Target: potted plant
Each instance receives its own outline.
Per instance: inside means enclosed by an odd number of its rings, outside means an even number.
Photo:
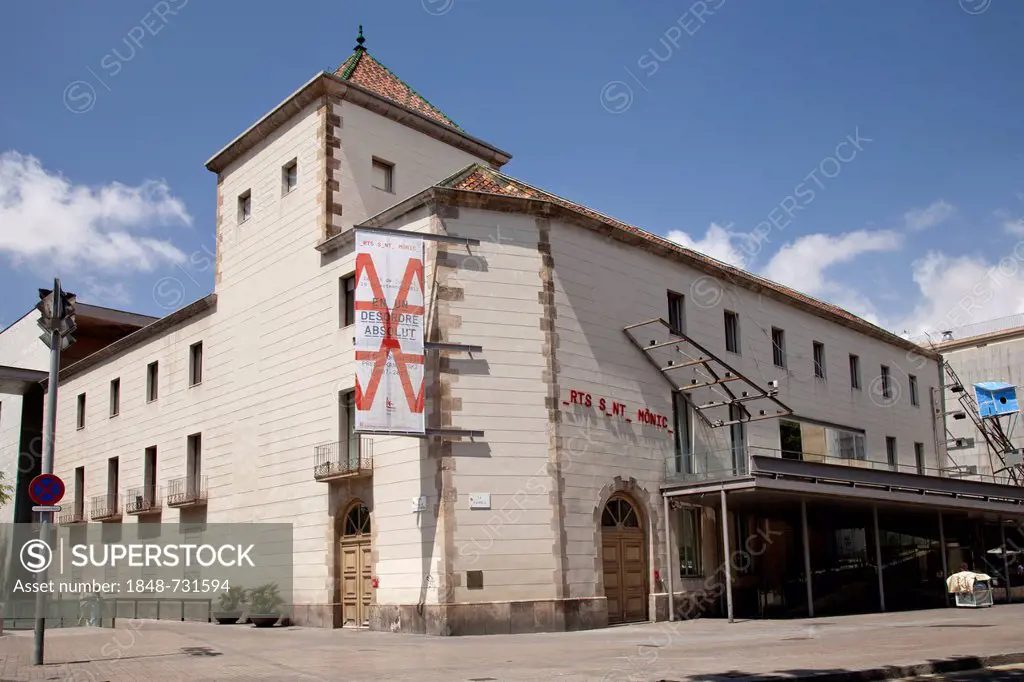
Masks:
[[[246,589],[238,585],[228,588],[228,590],[220,594],[218,603],[220,610],[212,614],[215,620],[220,624],[235,624],[243,616],[243,607],[246,602],[248,593]]]
[[[249,590],[247,594],[250,611],[247,619],[257,627],[269,627],[274,625],[282,616],[280,609],[284,602],[279,593],[277,583],[268,583]]]

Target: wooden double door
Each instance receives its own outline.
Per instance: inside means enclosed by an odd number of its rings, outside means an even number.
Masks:
[[[648,589],[645,536],[636,507],[626,498],[611,498],[605,508],[602,517],[602,562],[604,589],[607,602],[609,623],[614,624],[647,620]]]
[[[345,517],[339,542],[340,591],[342,611],[342,625],[348,627],[363,627],[368,625],[370,606],[373,602],[373,569],[369,511],[363,504],[353,505]]]

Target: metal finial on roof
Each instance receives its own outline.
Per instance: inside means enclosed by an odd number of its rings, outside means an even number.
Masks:
[[[357,45],[354,50],[363,50],[367,49],[364,46],[365,38],[363,34],[363,26],[359,24],[359,33],[357,39]]]

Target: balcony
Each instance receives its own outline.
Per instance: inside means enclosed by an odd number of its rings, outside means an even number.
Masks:
[[[329,443],[315,446],[314,451],[314,480],[325,482],[345,478],[353,478],[372,475],[373,439],[364,437],[347,441]]]
[[[84,508],[65,512],[57,516],[56,523],[59,525],[69,525],[81,523],[85,523],[86,520],[84,512]]]
[[[208,485],[206,476],[196,477],[187,476],[171,480],[167,488],[167,506],[174,508],[185,508],[206,506],[208,497]]]
[[[94,496],[91,501],[90,508],[90,518],[95,521],[120,521],[122,517],[122,512],[119,497],[117,493],[109,493],[104,495]]]
[[[155,487],[139,487],[127,490],[125,505],[127,514],[138,516],[161,513],[163,490]]]
[[[979,474],[973,468],[959,467],[936,468],[932,467],[918,467],[915,463],[901,462],[892,463],[875,459],[868,459],[863,450],[855,454],[851,451],[850,456],[825,455],[806,452],[794,452],[758,447],[741,447],[743,448],[699,451],[691,455],[679,455],[667,459],[666,480],[667,484],[694,484],[744,478],[757,474],[757,468],[754,458],[769,458],[828,465],[832,466],[935,477],[1005,485],[1010,483],[1007,474]]]

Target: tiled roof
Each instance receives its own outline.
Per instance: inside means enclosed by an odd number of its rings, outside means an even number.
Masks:
[[[721,272],[724,277],[769,289],[823,311],[842,318],[858,326],[869,328],[877,334],[881,333],[903,346],[909,344],[898,336],[867,321],[841,308],[705,255],[642,229],[617,220],[586,207],[526,184],[491,168],[478,164],[473,164],[441,182],[438,186],[451,189],[546,201],[672,250],[704,263]]]
[[[456,129],[461,130],[457,124],[378,61],[360,44],[349,58],[335,71],[336,76],[373,92],[380,96],[420,113],[438,122]]]

